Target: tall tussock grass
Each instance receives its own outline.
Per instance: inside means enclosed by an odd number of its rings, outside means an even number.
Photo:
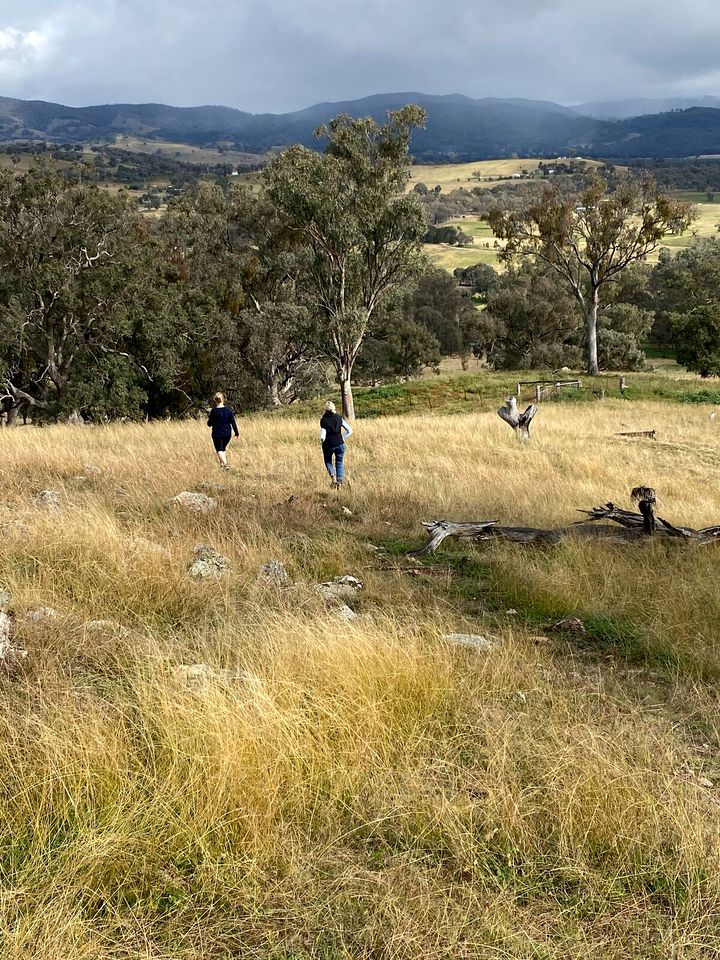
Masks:
[[[27,661],[0,681],[0,956],[14,960],[188,960],[196,958],[587,958],[700,958],[720,952],[720,841],[715,787],[717,606],[711,547],[566,545],[543,551],[508,545],[449,545],[415,576],[401,571],[400,549],[418,541],[419,520],[443,516],[553,524],[644,481],[657,487],[663,516],[700,525],[720,518],[718,485],[689,483],[702,456],[704,476],[716,477],[710,422],[697,410],[615,404],[591,409],[581,421],[562,409],[543,407],[532,447],[517,446],[505,427],[485,415],[359,422],[349,458],[351,488],[340,500],[326,489],[306,422],[272,418],[243,422],[231,477],[216,477],[202,428],[191,424],[7,431],[1,435],[0,580],[13,594],[14,642],[28,649]],[[354,620],[343,621],[315,594],[315,583],[346,572],[363,579]],[[208,543],[230,560],[231,572],[219,581],[193,583],[186,571],[195,543]],[[185,514],[168,503],[172,495],[218,482],[216,510],[206,516]],[[634,445],[612,437],[614,426],[627,417],[650,418],[666,440]],[[589,632],[574,644],[546,629],[563,614],[583,617]],[[282,559],[295,582],[285,589],[263,583],[257,569],[270,558]],[[456,646],[442,636],[459,632],[490,634],[498,643],[489,653]],[[49,514],[32,499],[43,487],[59,491],[63,509]],[[24,614],[40,604],[55,607],[58,616],[27,621]],[[209,671],[190,684],[179,666],[203,663]]]

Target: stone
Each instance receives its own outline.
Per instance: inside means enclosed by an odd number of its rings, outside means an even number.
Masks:
[[[572,633],[578,635],[582,635],[586,634],[586,629],[583,623],[579,618],[573,617],[558,620],[551,629],[555,632],[568,633]]]
[[[8,610],[12,603],[12,596],[9,590],[0,584],[0,611],[5,612]]]
[[[46,606],[39,606],[28,611],[26,615],[26,620],[37,623],[42,623],[57,619],[60,615],[58,611],[54,608]]]
[[[11,619],[8,614],[4,612],[0,612],[0,658],[4,656],[5,653],[10,646],[10,633],[12,624]]]
[[[217,500],[202,493],[187,491],[183,491],[171,499],[170,503],[196,513],[207,514],[217,508]]]
[[[353,515],[352,511],[347,507],[342,505],[341,510],[341,514],[345,517],[352,517]]]
[[[442,636],[443,641],[452,645],[465,647],[482,652],[487,652],[496,649],[501,645],[501,641],[496,638],[488,638],[481,635],[467,634],[448,634]]]
[[[353,611],[347,604],[343,603],[333,610],[333,614],[340,619],[346,621],[350,621],[358,619],[358,614]]]
[[[339,577],[335,577],[330,581],[319,584],[316,590],[326,602],[331,604],[342,603],[354,600],[363,587],[362,582],[354,576],[347,575]]]
[[[518,611],[514,608],[510,608],[505,611],[506,615],[510,616],[514,616],[517,615]]]
[[[61,508],[61,499],[59,494],[55,491],[50,489],[40,491],[36,496],[35,499],[36,504],[51,512],[58,512]]]
[[[292,581],[284,565],[278,559],[271,559],[260,568],[259,575],[260,580],[271,586],[280,587],[287,587],[291,585]]]
[[[194,579],[218,579],[230,569],[230,561],[208,545],[199,544],[194,547],[194,561],[188,566],[188,573]]]
[[[200,692],[214,685],[234,685],[238,683],[261,685],[261,680],[244,670],[215,668],[207,664],[197,663],[199,664],[181,665],[174,668],[173,673],[174,678],[194,692]]]

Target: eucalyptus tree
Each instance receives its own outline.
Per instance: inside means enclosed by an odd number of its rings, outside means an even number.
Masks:
[[[673,199],[660,190],[652,178],[624,178],[611,191],[608,181],[599,175],[592,175],[581,193],[564,196],[551,186],[545,187],[537,198],[515,213],[496,208],[486,215],[494,234],[506,242],[500,256],[505,262],[514,262],[518,257],[530,256],[547,265],[563,279],[581,309],[585,325],[588,373],[598,375],[598,318],[604,289],[615,281],[628,266],[643,260],[656,249],[669,230],[687,227],[693,218],[692,205]]]
[[[389,114],[387,123],[382,126],[371,118],[355,119],[342,114],[315,133],[327,140],[323,154],[300,146],[291,147],[271,162],[264,175],[267,195],[304,250],[300,281],[309,310],[317,316],[320,324],[318,342],[334,366],[341,391],[344,417],[354,418],[352,383],[354,365],[377,310],[385,300],[419,270],[423,262],[421,243],[427,225],[417,198],[405,193],[410,171],[409,143],[413,129],[424,125],[425,115],[421,108],[410,105]]]

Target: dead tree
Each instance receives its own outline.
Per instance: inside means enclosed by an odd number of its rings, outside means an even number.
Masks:
[[[536,414],[538,409],[536,404],[530,404],[523,413],[519,412],[515,396],[509,396],[506,399],[506,403],[497,410],[498,415],[507,423],[512,427],[516,434],[521,440],[525,441],[529,440],[532,420]]]
[[[458,522],[443,520],[424,522],[428,537],[426,544],[413,554],[427,554],[435,551],[442,541],[449,537],[483,541],[495,539],[521,543],[553,544],[565,539],[603,539],[611,542],[626,543],[653,537],[682,539],[699,545],[720,542],[720,524],[698,529],[675,525],[655,515],[655,491],[648,487],[635,487],[631,495],[638,504],[640,512],[627,511],[610,502],[587,510],[579,510],[588,518],[563,527],[546,529],[529,527],[499,526],[497,520],[474,522]],[[603,523],[597,521],[612,521]]]

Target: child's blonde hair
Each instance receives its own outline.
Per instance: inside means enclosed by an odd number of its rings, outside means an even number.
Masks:
[[[336,407],[333,402],[328,400],[324,404],[324,410],[327,412],[336,413]]]
[[[225,399],[223,392],[216,392],[213,398],[214,404],[217,406],[224,403]]]

